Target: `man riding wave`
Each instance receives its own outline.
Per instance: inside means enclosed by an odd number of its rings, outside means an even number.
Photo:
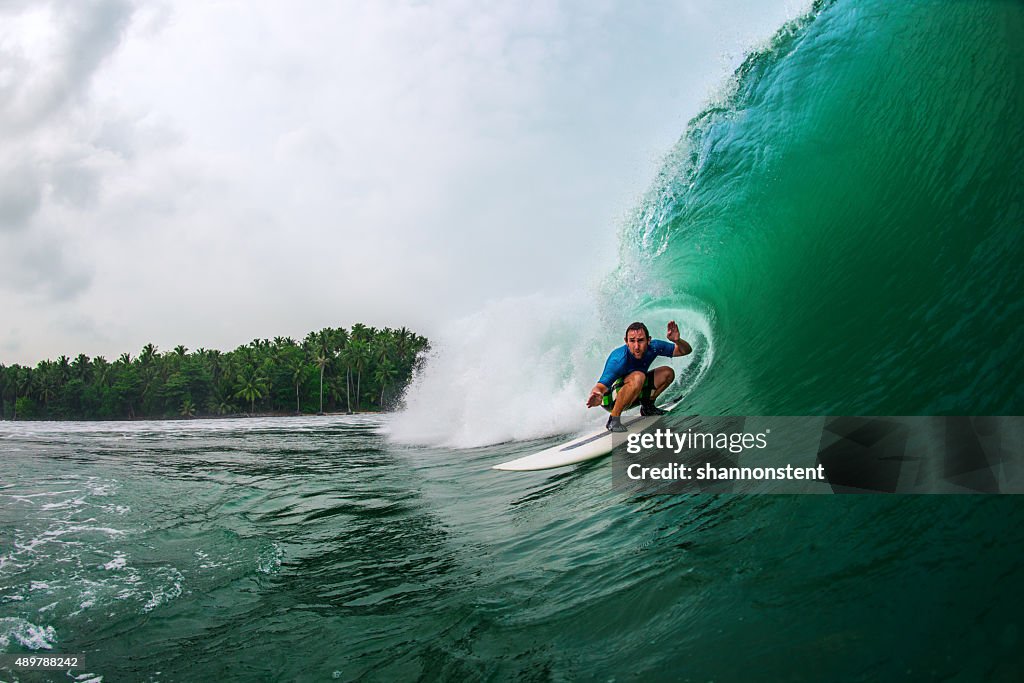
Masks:
[[[671,367],[663,366],[652,370],[648,369],[657,356],[673,357],[686,355],[692,352],[692,347],[680,337],[679,329],[674,320],[667,324],[666,336],[669,341],[651,338],[646,325],[641,322],[634,322],[626,330],[624,345],[612,351],[607,360],[601,377],[592,390],[587,401],[587,408],[611,405],[609,418],[606,427],[613,432],[626,432],[626,428],[621,422],[621,413],[634,405],[639,398],[641,416],[664,415],[665,411],[655,407],[655,399],[674,381],[675,373]]]

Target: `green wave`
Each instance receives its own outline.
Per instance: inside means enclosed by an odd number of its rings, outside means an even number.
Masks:
[[[698,313],[711,329],[697,350],[715,358],[690,395],[690,410],[707,413],[768,414],[1021,414],[1024,242],[1024,2],[998,1],[893,3],[837,1],[817,3],[808,14],[782,27],[764,49],[748,56],[723,95],[691,121],[623,235],[620,264],[609,287],[610,298],[622,300],[630,282],[644,281],[644,296],[631,303],[645,313],[685,309]]]

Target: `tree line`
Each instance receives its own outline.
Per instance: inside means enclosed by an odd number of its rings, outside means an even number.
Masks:
[[[39,362],[35,368],[0,364],[0,416],[4,419],[144,419],[264,413],[295,414],[388,409],[400,396],[430,342],[407,329],[378,329],[358,323],[350,328],[326,328],[309,334],[300,342],[288,337],[257,339],[228,353],[200,348],[190,353],[183,345],[162,353],[152,344],[147,344],[135,358],[126,352],[112,362],[101,356],[90,358],[84,354]]]

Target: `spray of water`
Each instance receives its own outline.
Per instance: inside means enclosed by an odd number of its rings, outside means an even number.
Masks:
[[[602,424],[607,413],[584,407],[587,394],[599,376],[608,353],[620,343],[625,327],[641,313],[624,307],[612,315],[593,295],[579,294],[555,298],[539,295],[505,299],[490,303],[479,312],[449,325],[434,342],[434,349],[406,392],[403,409],[384,427],[392,442],[455,448],[467,448],[576,432]],[[678,378],[671,392],[677,394],[694,386],[711,361],[709,324],[701,313],[683,309],[675,311],[649,311],[644,315],[655,336],[661,336],[669,317],[679,323],[682,334],[696,347],[693,356],[671,361]]]

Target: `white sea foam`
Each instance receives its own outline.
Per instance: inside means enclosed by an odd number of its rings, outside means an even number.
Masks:
[[[153,590],[149,591],[149,599],[142,607],[143,612],[149,612],[161,605],[168,603],[177,598],[182,594],[183,575],[176,569],[172,567],[158,569],[156,579],[162,583]]]
[[[433,351],[405,394],[405,406],[384,429],[394,442],[468,448],[512,440],[522,440],[578,430],[598,415],[585,409],[584,400],[601,369],[607,348],[616,334],[600,335],[591,309],[585,303],[571,298],[555,299],[538,295],[492,302],[478,313],[450,325],[432,340]]]
[[[0,494],[0,498],[9,498],[15,501],[34,505],[37,502],[33,499],[42,498],[68,494],[79,493],[78,489],[62,491],[44,492],[32,494]],[[42,509],[47,509],[45,505]]]
[[[24,494],[16,496],[10,496],[20,499],[29,499],[41,497],[47,497],[68,494],[77,493],[81,491],[78,489],[47,492],[43,492],[32,494]]]
[[[89,477],[85,485],[91,495],[103,497],[114,495],[114,492],[120,487],[119,482],[113,480],[103,481],[96,477]]]
[[[208,554],[202,551],[195,551],[195,555],[200,561],[199,568],[204,569],[210,569],[224,566],[224,562],[219,562],[209,561],[209,557]]]
[[[56,643],[57,634],[53,626],[41,626],[33,624],[25,619],[14,617],[0,617],[0,647],[5,649],[10,646],[12,641],[31,650],[51,650]]]
[[[127,564],[126,556],[120,552],[115,552],[114,558],[105,564],[101,565],[104,570],[116,570],[123,569]]]
[[[79,498],[73,498],[57,503],[51,503],[43,505],[40,509],[45,511],[78,508],[85,504],[85,500],[84,496]]]
[[[257,571],[266,574],[273,574],[278,572],[282,563],[283,551],[277,543],[271,543],[270,545],[260,550],[257,555]]]
[[[68,534],[86,532],[94,532],[103,533],[112,536],[120,536],[125,534],[125,531],[107,527],[94,527],[81,525],[74,525],[59,529],[50,530],[43,532],[43,537],[53,538],[57,538]],[[96,521],[93,518],[86,521]]]

